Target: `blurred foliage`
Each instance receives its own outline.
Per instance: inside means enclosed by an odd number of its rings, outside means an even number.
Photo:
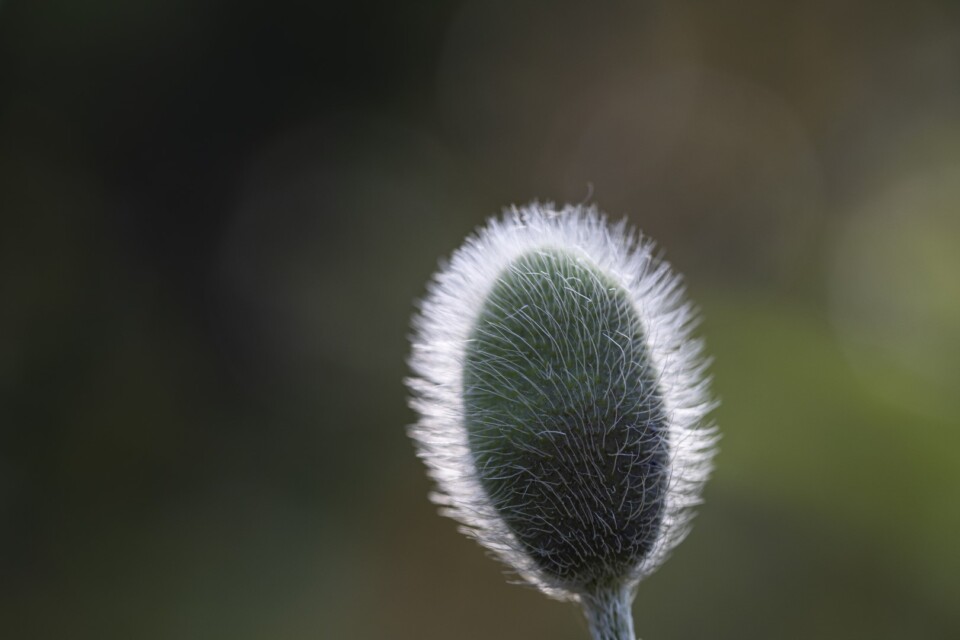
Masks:
[[[437,263],[486,217],[511,202],[590,200],[659,240],[701,304],[725,439],[692,536],[638,592],[637,630],[647,638],[960,638],[959,510],[960,257],[960,14],[953,2],[666,3],[382,2],[67,1],[35,2],[0,2],[0,214],[0,638],[584,638],[579,611],[505,582],[500,569],[428,504],[429,483],[404,433],[406,333],[414,302]]]

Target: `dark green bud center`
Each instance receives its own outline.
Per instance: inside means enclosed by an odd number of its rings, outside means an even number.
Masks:
[[[485,301],[468,345],[463,372],[466,428],[482,486],[513,533],[541,570],[573,586],[589,587],[618,581],[650,553],[661,527],[667,478],[668,449],[664,412],[647,349],[641,320],[626,291],[587,259],[562,250],[547,249],[527,253],[514,260],[499,277]]]

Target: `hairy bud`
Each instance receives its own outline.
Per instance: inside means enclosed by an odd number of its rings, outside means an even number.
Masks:
[[[595,639],[634,640],[630,608],[636,583],[653,571],[684,536],[710,467],[716,431],[704,421],[711,407],[700,343],[690,337],[694,316],[683,299],[679,278],[652,254],[652,244],[627,232],[623,223],[611,226],[594,210],[570,206],[558,212],[532,205],[491,221],[462,247],[432,281],[415,324],[409,384],[420,421],[409,431],[440,490],[432,497],[473,536],[525,579],[551,596],[581,602]]]

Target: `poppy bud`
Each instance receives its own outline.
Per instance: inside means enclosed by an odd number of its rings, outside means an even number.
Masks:
[[[655,570],[686,533],[692,513],[710,469],[716,435],[705,419],[711,408],[701,342],[690,337],[696,316],[683,298],[680,280],[653,252],[653,244],[626,230],[625,223],[610,225],[594,208],[568,207],[556,212],[536,204],[494,218],[463,245],[434,277],[415,320],[409,384],[419,420],[409,431],[439,490],[432,498],[471,535],[530,583],[553,597],[580,601],[595,639],[634,640],[630,608],[637,583]]]

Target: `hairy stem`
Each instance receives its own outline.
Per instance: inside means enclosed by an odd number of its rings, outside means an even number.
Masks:
[[[594,593],[581,595],[581,603],[588,622],[589,629],[594,640],[636,640],[633,627],[632,608],[633,593],[631,589],[622,585],[598,588]]]

